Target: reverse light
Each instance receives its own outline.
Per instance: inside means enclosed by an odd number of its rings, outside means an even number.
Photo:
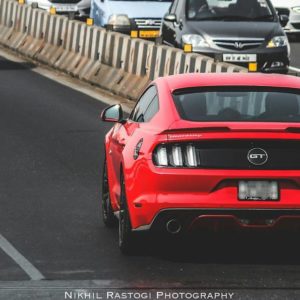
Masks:
[[[268,42],[267,47],[268,48],[275,48],[287,46],[289,45],[288,38],[285,36],[278,36],[274,37]]]
[[[173,162],[174,166],[178,167],[179,166],[183,166],[183,162],[182,151],[180,146],[173,146],[172,149],[172,154]]]
[[[189,145],[186,147],[187,159],[187,165],[190,167],[197,167],[198,163],[197,161],[196,150],[194,146],[193,145]]]
[[[167,150],[165,146],[159,146],[157,149],[156,153],[156,157],[157,163],[159,166],[168,166],[168,157]]]

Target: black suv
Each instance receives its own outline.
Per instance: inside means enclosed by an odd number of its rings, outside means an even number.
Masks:
[[[197,52],[212,57],[217,61],[227,62],[237,64],[246,67],[251,71],[257,71],[269,73],[287,73],[290,60],[290,46],[286,35],[283,30],[282,26],[285,26],[289,20],[287,15],[278,15],[270,0],[174,0],[167,15],[165,15],[161,30],[161,37],[164,44],[184,49],[187,52]]]

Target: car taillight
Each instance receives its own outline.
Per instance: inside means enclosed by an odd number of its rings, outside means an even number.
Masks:
[[[183,161],[182,150],[180,146],[173,146],[172,149],[172,165],[176,166],[177,167],[183,166]]]
[[[162,167],[189,167],[194,168],[200,166],[200,158],[198,152],[193,144],[187,144],[183,145],[177,144],[170,145],[166,144],[162,144],[157,147],[154,152],[153,157],[154,165]]]
[[[197,155],[195,147],[191,145],[189,145],[186,147],[187,159],[187,165],[190,167],[197,167],[198,165],[198,161],[200,164],[200,160],[201,159],[197,158]]]
[[[162,146],[159,146],[156,150],[156,157],[157,165],[162,166],[168,166],[168,156],[166,147]]]

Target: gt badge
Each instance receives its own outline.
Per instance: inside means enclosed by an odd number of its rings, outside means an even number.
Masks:
[[[260,148],[254,148],[250,150],[249,151],[247,157],[249,162],[254,165],[260,166],[258,165],[264,165],[268,160],[268,155],[266,151]]]

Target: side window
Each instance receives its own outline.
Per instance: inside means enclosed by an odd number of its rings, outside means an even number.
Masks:
[[[153,100],[152,101],[145,112],[144,117],[144,121],[146,122],[150,121],[159,110],[159,101],[157,95],[153,98]]]
[[[141,97],[135,107],[130,117],[131,120],[137,122],[146,122],[151,119],[148,118],[149,114],[147,111],[147,119],[145,118],[146,112],[152,103],[152,101],[157,94],[156,87],[154,86],[149,87],[146,91]]]

